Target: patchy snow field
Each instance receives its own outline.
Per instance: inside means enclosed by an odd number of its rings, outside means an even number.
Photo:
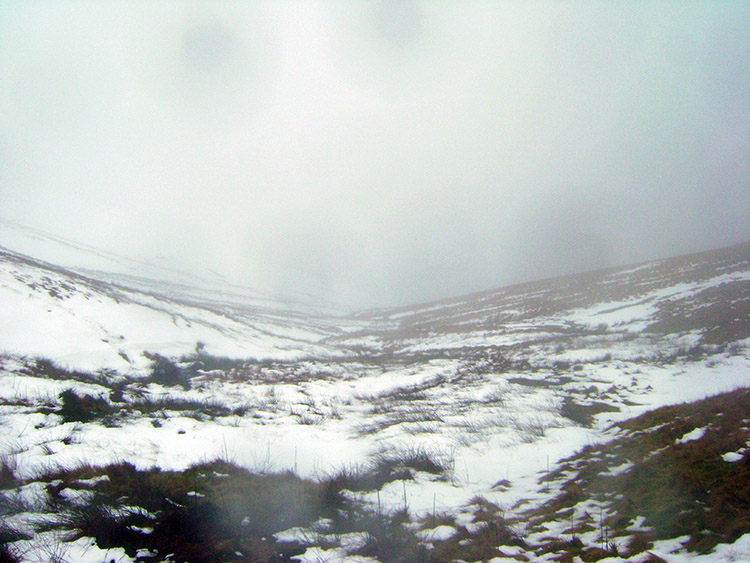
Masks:
[[[735,319],[725,316],[701,325],[700,311],[715,310],[743,317],[748,302],[749,260],[735,260],[736,271],[719,274],[702,260],[680,265],[684,280],[668,275],[677,266],[668,262],[604,275],[585,286],[565,280],[508,289],[420,309],[370,313],[343,320],[233,310],[225,305],[198,305],[104,283],[7,253],[0,263],[0,341],[5,352],[0,359],[0,456],[18,485],[1,491],[5,502],[24,509],[3,509],[6,523],[30,536],[13,544],[27,561],[47,561],[57,553],[62,561],[134,561],[120,549],[101,550],[84,537],[71,542],[35,526],[44,519],[46,490],[36,479],[55,468],[72,468],[84,463],[100,466],[126,461],[141,469],[181,470],[217,458],[261,472],[288,470],[318,480],[396,452],[425,452],[448,468],[441,474],[416,471],[373,490],[350,493],[358,501],[390,513],[406,508],[414,522],[429,514],[450,513],[458,523],[479,496],[501,508],[509,518],[544,502],[559,491],[543,478],[576,451],[616,435],[611,425],[664,405],[693,401],[750,384],[750,342],[740,326],[722,342],[714,336]],[[650,552],[669,561],[750,561],[750,538],[746,536],[703,557],[680,549],[680,538],[656,542]],[[298,561],[374,561],[340,545],[330,548],[311,546]],[[94,398],[97,411],[89,420],[66,420],[64,391]],[[172,384],[153,376],[154,354],[170,358],[187,376]],[[449,540],[457,531],[451,524],[421,529],[418,536],[426,543]],[[508,548],[492,561],[518,561],[524,550]],[[725,452],[727,464],[741,459],[741,453]],[[701,431],[685,433],[684,442],[701,438]],[[580,539],[597,544],[596,529]],[[612,476],[632,468],[625,464],[612,469]],[[564,535],[565,521],[556,529],[544,533]],[[729,257],[716,258],[726,271]],[[532,553],[528,560],[552,560]],[[612,557],[601,561],[641,560]]]

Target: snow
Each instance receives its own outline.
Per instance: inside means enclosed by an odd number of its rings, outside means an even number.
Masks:
[[[341,354],[314,342],[331,332],[310,331],[307,325],[294,326],[296,317],[287,317],[273,322],[266,317],[231,318],[208,308],[193,306],[148,294],[121,288],[113,289],[83,278],[72,278],[56,273],[0,260],[0,341],[5,351],[16,354],[49,358],[67,367],[92,371],[107,368],[123,371],[142,371],[149,365],[142,352],[158,350],[162,355],[177,356],[194,353],[198,342],[203,343],[205,351],[214,355],[238,358],[276,359],[300,359],[309,355],[333,357]]]
[[[449,481],[436,481],[432,475],[416,473],[414,481],[389,483],[379,493],[383,507],[401,508],[405,502],[413,515],[450,510],[466,504],[477,494],[504,507],[522,500],[533,501],[545,498],[538,479],[573,452],[600,439],[600,425],[589,429],[572,425],[555,414],[559,401],[557,390],[509,384],[505,379],[513,374],[487,376],[476,388],[466,387],[466,381],[451,384],[461,366],[452,360],[435,360],[418,366],[389,368],[384,371],[365,371],[360,378],[252,385],[206,381],[204,390],[176,391],[152,386],[148,390],[188,398],[213,397],[227,404],[250,404],[260,418],[242,417],[201,421],[171,412],[156,427],[146,418],[128,420],[119,428],[96,424],[59,424],[53,415],[26,414],[23,410],[6,411],[0,423],[4,436],[16,438],[3,442],[2,451],[14,450],[19,476],[31,476],[51,463],[70,468],[87,459],[102,464],[128,459],[141,468],[183,469],[193,464],[219,457],[259,471],[292,469],[306,478],[330,475],[342,468],[366,466],[374,452],[424,447],[450,456],[453,461]],[[639,366],[635,387],[618,389],[624,396],[640,401],[640,405],[622,406],[621,412],[601,415],[602,423],[627,418],[656,406],[705,396],[708,391],[746,383],[750,360],[743,356],[725,358],[710,366],[699,363],[686,372],[679,366]],[[439,384],[427,391],[439,412],[454,412],[435,433],[407,434],[396,425],[373,435],[359,436],[355,429],[379,397],[424,384]],[[90,394],[104,394],[104,387],[21,376],[13,371],[14,362],[6,361],[0,376],[0,397],[9,401],[27,399],[54,403],[61,390],[71,387]],[[627,362],[619,366],[586,366],[595,373],[601,391],[620,384]],[[504,399],[492,409],[459,410],[464,398],[485,399],[499,394]],[[309,413],[313,406],[328,405],[329,413],[337,412],[339,417],[323,416],[314,424],[301,424],[297,412]],[[493,491],[491,487],[503,478],[511,482],[507,491]],[[324,555],[350,561],[344,552],[328,550]],[[300,561],[319,556],[324,552],[311,548]],[[378,501],[376,493],[360,495],[374,506]],[[705,429],[697,429],[681,439],[697,439]],[[628,466],[611,468],[610,472],[624,471]],[[640,390],[649,387],[648,395]]]
[[[304,563],[319,563],[323,562],[330,563],[379,563],[377,559],[369,557],[350,555],[343,549],[324,549],[316,547],[309,547],[305,553],[299,556],[295,556],[290,559]]]
[[[686,537],[656,542],[650,552],[672,563],[745,563],[750,560],[750,534],[745,534],[732,544],[719,544],[712,553],[704,555],[688,552],[683,548],[683,544],[687,541]]]
[[[601,327],[618,327],[627,331],[637,333],[642,331],[655,321],[659,310],[660,302],[677,300],[696,296],[699,292],[725,284],[750,280],[750,272],[737,272],[730,274],[724,274],[699,282],[685,282],[675,283],[626,300],[602,303],[598,303],[589,307],[577,309],[560,315],[565,321],[592,328]]]
[[[458,533],[457,529],[453,526],[441,525],[434,528],[421,530],[416,535],[426,542],[434,541],[443,541],[449,539]]]
[[[601,325],[610,326],[628,325],[627,330],[638,333],[650,324],[650,320],[658,313],[658,309],[654,304],[644,300],[633,300],[629,301],[604,303],[585,309],[578,310],[565,315],[565,319],[574,323],[594,328]]]
[[[680,439],[676,440],[676,443],[680,444],[701,439],[705,434],[708,428],[707,426],[703,428],[697,428],[683,435]]]
[[[11,261],[0,261],[0,342],[6,352],[0,359],[0,456],[13,464],[18,478],[31,478],[51,467],[74,467],[86,461],[101,465],[126,460],[141,468],[182,469],[217,457],[257,471],[292,470],[304,477],[321,478],[345,469],[366,467],[377,455],[424,450],[448,465],[445,476],[413,471],[413,480],[391,482],[378,491],[352,495],[387,512],[407,507],[414,518],[434,512],[451,514],[459,525],[474,526],[468,505],[477,494],[510,512],[515,503],[539,504],[556,492],[559,482],[542,485],[539,480],[579,449],[612,437],[609,425],[661,406],[695,400],[750,384],[749,340],[707,358],[692,361],[662,358],[700,343],[701,330],[661,335],[640,333],[658,317],[660,302],[697,296],[707,288],[750,279],[750,272],[736,272],[688,282],[673,281],[628,297],[523,319],[523,300],[544,297],[544,290],[512,296],[498,306],[488,297],[477,301],[478,317],[461,320],[462,331],[433,332],[404,339],[388,331],[417,317],[461,315],[470,301],[385,314],[386,320],[326,320],[198,306],[142,292],[98,284],[94,281]],[[109,368],[140,377],[137,389],[145,398],[211,401],[247,411],[241,415],[204,417],[176,410],[119,419],[117,425],[64,423],[56,413],[63,390],[107,398],[110,390],[101,385],[33,377],[23,372],[29,357],[48,357],[68,367],[92,371]],[[189,391],[146,383],[147,350],[174,357],[194,353],[200,341],[207,353],[239,358],[272,359],[288,362],[281,367],[261,367],[258,378],[228,379],[218,372],[195,378]],[[101,551],[86,538],[66,543],[50,535],[38,534],[33,541],[18,542],[41,560],[56,548],[72,561],[130,561],[121,550]],[[657,542],[653,552],[670,561],[750,561],[750,535],[729,546],[720,546],[710,557],[684,553],[681,540]],[[296,561],[370,563],[375,559],[350,555],[353,548],[363,537],[340,538],[342,548],[309,547]],[[598,401],[618,410],[597,414],[590,429],[561,416],[561,405],[568,396],[584,407]],[[39,510],[45,485],[33,481],[4,495]],[[443,525],[418,532],[425,542],[445,540],[456,533],[455,527]],[[276,534],[280,541],[311,539],[312,530],[292,529]],[[488,357],[461,355],[472,348],[489,350],[508,362],[494,364]],[[679,444],[702,438],[708,428],[697,428],[678,439]],[[31,517],[26,512],[12,517],[11,524],[28,528]],[[482,323],[495,313],[511,320],[487,328]],[[627,462],[608,469],[608,475],[618,475],[634,467]],[[729,464],[743,459],[744,449],[721,456]],[[435,351],[435,359],[413,361],[407,355]],[[632,521],[629,531],[643,530],[643,518]],[[562,534],[568,523],[559,522],[548,532]],[[645,274],[650,268],[640,267],[619,275]],[[345,347],[362,347],[358,358]],[[575,510],[599,508],[582,502]],[[508,557],[521,548],[502,548]],[[492,488],[501,480],[508,482],[501,490]],[[559,368],[565,361],[576,369]],[[500,556],[494,563],[515,559]]]
[[[631,463],[626,462],[618,466],[611,468],[603,475],[610,476],[617,476],[623,474],[636,466]]]
[[[732,463],[740,461],[744,458],[743,454],[739,452],[728,452],[722,455],[722,459],[727,462]]]
[[[653,528],[647,527],[649,526],[644,526],[645,521],[645,517],[641,516],[638,516],[627,529],[628,531],[637,532],[649,531]]]
[[[508,331],[482,332],[468,335],[464,334],[456,334],[426,337],[416,341],[405,341],[404,352],[420,352],[440,349],[463,348],[491,346],[510,346],[523,343],[542,340],[551,336],[549,332],[535,331],[524,332],[514,331],[512,325]]]
[[[134,560],[128,557],[123,548],[100,549],[92,538],[83,537],[73,541],[64,541],[62,535],[52,532],[38,534],[33,540],[24,540],[14,543],[19,551],[24,554],[24,560],[33,563],[48,563],[52,561],[69,561],[77,563],[101,563],[105,561],[109,563],[134,563]]]

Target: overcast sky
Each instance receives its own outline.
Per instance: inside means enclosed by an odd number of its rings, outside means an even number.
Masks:
[[[750,2],[441,2],[437,1],[309,2],[38,2],[0,0],[0,217],[133,257],[166,261],[188,269],[211,269],[245,285],[282,292],[317,291],[351,308],[418,302],[543,277],[710,248],[750,239]]]

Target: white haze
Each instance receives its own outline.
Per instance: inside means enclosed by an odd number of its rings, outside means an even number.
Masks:
[[[238,283],[273,291],[317,293],[351,308],[423,301],[529,279],[710,248],[750,238],[750,2],[457,2],[384,0],[375,2],[0,2],[0,218],[132,257],[169,262],[186,269],[213,270]]]

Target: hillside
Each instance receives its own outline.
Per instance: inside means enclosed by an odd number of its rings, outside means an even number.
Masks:
[[[726,561],[750,558],[750,523],[747,519],[748,380],[750,365],[750,243],[729,248],[645,264],[523,284],[422,306],[365,312],[345,318],[278,310],[195,290],[62,268],[6,250],[0,253],[1,355],[0,360],[0,492],[3,553],[8,561],[230,561],[432,561]]]
[[[205,293],[197,289],[116,276],[122,283],[113,283],[102,280],[113,276],[91,277],[0,248],[0,338],[6,351],[31,356],[44,356],[70,367],[89,369],[142,370],[147,366],[142,353],[149,350],[175,356],[193,352],[198,344],[215,354],[260,359],[296,359],[311,355],[326,357],[341,353],[318,343],[322,338],[341,332],[332,323],[299,313],[279,311],[246,304],[221,292]]]
[[[731,247],[654,262],[522,284],[420,306],[361,313],[355,317],[386,325],[377,335],[381,346],[394,345],[410,349],[411,340],[418,341],[420,349],[437,349],[458,346],[450,342],[450,335],[461,335],[461,347],[468,333],[476,335],[482,345],[508,345],[507,335],[519,336],[536,328],[560,337],[598,329],[619,333],[645,333],[659,335],[700,331],[703,343],[721,343],[750,337],[750,328],[746,320],[750,311],[750,242]]]

